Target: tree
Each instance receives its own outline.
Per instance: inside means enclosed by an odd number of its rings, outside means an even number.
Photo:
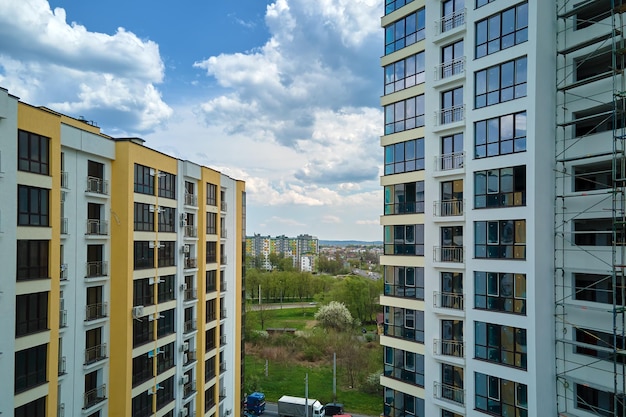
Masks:
[[[353,326],[353,319],[351,314],[344,304],[332,300],[329,304],[323,306],[316,312],[315,317],[322,327],[332,329],[339,331],[347,330]]]

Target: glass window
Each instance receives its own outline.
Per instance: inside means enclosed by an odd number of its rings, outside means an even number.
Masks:
[[[424,224],[417,224],[415,225],[407,225],[385,226],[384,229],[385,240],[384,245],[384,253],[390,255],[424,255]]]
[[[45,175],[49,175],[49,148],[50,138],[42,136],[33,133],[20,130],[18,132],[18,170],[28,172]]]
[[[425,110],[424,95],[421,95],[385,106],[385,134],[391,134],[424,126],[424,114]]]
[[[526,111],[514,114],[501,116],[494,118],[475,122],[475,144],[474,148],[475,152],[474,157],[478,159],[526,151]]]
[[[176,175],[161,171],[159,172],[158,187],[158,196],[171,199],[176,199]]]
[[[422,138],[411,140],[392,145],[385,146],[385,175],[416,171],[424,169],[424,139]]]
[[[15,335],[18,337],[46,330],[48,329],[48,292],[40,292],[16,296],[16,326]]]
[[[15,353],[15,373],[14,384],[15,394],[19,393],[42,384],[46,382],[47,362],[47,344],[37,346],[19,351]]]
[[[150,247],[153,242],[145,241],[134,241],[134,270],[143,269],[154,268],[154,247]]]
[[[45,227],[49,226],[49,194],[50,190],[42,188],[18,185],[18,217],[17,226],[41,226]]]
[[[526,71],[527,57],[520,57],[513,61],[506,62],[495,66],[484,69],[475,73],[475,108],[481,108],[497,104],[526,96],[527,70]]]
[[[17,281],[32,279],[46,279],[50,277],[49,270],[49,240],[17,240],[17,248],[16,277]]]
[[[134,231],[154,231],[154,206],[147,204],[140,203],[134,202]]]
[[[527,386],[520,383],[479,373],[475,373],[475,408],[492,415],[511,416],[528,417],[527,402]]]
[[[425,36],[425,8],[421,8],[421,9],[385,27],[385,55],[386,55],[422,40]]]
[[[154,170],[148,167],[138,164],[134,164],[134,192],[143,194],[154,195],[155,191],[154,186]]]
[[[421,52],[404,59],[388,65],[384,67],[385,85],[385,94],[390,94],[425,82],[425,53]]]
[[[498,221],[483,221],[475,222],[475,258],[524,259],[526,258],[526,243],[525,228],[526,224],[525,220],[502,220]]]
[[[385,214],[424,213],[424,181],[418,181],[412,183],[398,184],[384,187],[385,205],[384,210]]]
[[[527,369],[527,363],[526,330],[513,327],[481,322],[475,322],[475,357],[490,362],[502,364],[522,369]]]
[[[505,312],[524,315],[526,312],[526,274],[503,273],[475,271],[474,276],[475,300],[474,308]]]
[[[159,209],[159,232],[175,232],[176,230],[177,219],[176,214],[176,208],[172,207],[168,207],[161,206]]]
[[[478,171],[474,173],[474,183],[475,187],[474,198],[474,202],[475,208],[490,208],[501,207],[522,206],[526,206],[526,165],[511,167],[496,169],[485,171]]]
[[[476,22],[476,44],[475,55],[477,59],[524,42],[528,40],[528,3],[523,3],[511,8]],[[487,3],[484,0],[482,5],[477,3],[477,8]]]

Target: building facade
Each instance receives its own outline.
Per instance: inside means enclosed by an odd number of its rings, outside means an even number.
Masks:
[[[18,416],[221,416],[240,413],[243,359],[241,294],[243,290],[242,271],[245,236],[245,184],[209,168],[165,155],[145,146],[139,138],[110,138],[92,123],[62,115],[51,110],[22,103],[5,90],[0,90],[1,168],[0,186],[7,196],[18,194],[16,200],[7,197],[0,208],[2,259],[6,271],[0,287],[1,332],[16,335],[0,342],[0,372],[15,376],[0,383],[0,413]]]
[[[255,235],[246,237],[246,253],[250,258],[251,263],[250,267],[258,267],[267,270],[272,270],[272,265],[270,258],[270,254],[275,254],[292,259],[293,266],[304,272],[311,272],[316,271],[316,264],[319,253],[319,242],[318,238],[307,234],[299,235],[295,238],[291,238],[284,235],[277,236],[273,238],[270,236],[263,236],[259,234],[253,234]],[[256,265],[252,263],[256,261]]]

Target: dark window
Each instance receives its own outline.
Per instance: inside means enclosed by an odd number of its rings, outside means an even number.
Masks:
[[[158,266],[161,267],[171,266],[175,266],[177,253],[176,248],[176,241],[161,241],[160,246],[158,250]]]
[[[14,417],[46,417],[46,397],[42,397],[19,407],[15,409]]]
[[[407,4],[411,3],[414,0],[385,0],[385,15],[390,13],[402,7]]]
[[[425,109],[424,94],[384,106],[385,135],[404,131],[424,126],[425,120]]]
[[[464,163],[463,138],[463,132],[448,136],[441,137],[441,158],[438,169],[442,170],[446,170],[462,168]]]
[[[169,334],[174,333],[175,329],[174,322],[174,315],[175,309],[167,310],[159,313],[161,317],[158,319],[157,326],[157,337],[161,338]]]
[[[421,9],[385,27],[385,55],[386,55],[422,40],[425,36],[425,22],[426,18],[425,13],[425,8],[421,8]]]
[[[623,410],[620,402],[618,401],[619,407],[615,411],[615,402],[614,393],[600,390],[581,384],[576,384],[576,407],[580,409],[591,411],[594,415],[606,417],[624,417]]]
[[[611,218],[605,218],[603,219],[580,219],[574,220],[573,224],[574,234],[575,232],[574,241],[575,245],[584,246],[611,246],[613,241],[613,222]],[[621,244],[625,238],[618,232],[616,239]]]
[[[442,33],[464,25],[465,21],[465,0],[443,0],[442,6],[440,30]]]
[[[587,6],[581,8],[576,15],[574,21],[575,25],[573,30],[579,30],[590,26],[611,16],[612,0],[596,0],[588,3]]]
[[[217,357],[213,356],[211,357],[205,361],[205,382],[208,382],[216,376],[216,358]]]
[[[600,49],[602,50],[592,52],[579,59],[576,59],[574,63],[574,67],[576,71],[576,81],[581,81],[586,79],[595,78],[597,79],[611,76],[614,73],[611,71],[612,65],[612,54],[610,49]],[[616,62],[617,69],[621,71],[622,67],[621,60],[617,59]]]
[[[174,400],[174,388],[175,384],[174,380],[174,376],[169,378],[159,383],[159,384],[163,389],[157,391],[157,410],[159,410]]]
[[[217,187],[215,184],[207,183],[207,199],[206,204],[212,206],[217,206]]]
[[[613,294],[614,295],[611,275],[590,274],[582,273],[574,273],[573,275],[575,283],[575,291],[574,298],[577,300],[581,300],[609,304],[613,304]],[[617,291],[615,303],[621,306],[623,304],[621,291]]]
[[[384,274],[385,283],[384,290],[384,294],[390,296],[424,300],[424,269],[420,267],[386,266],[385,265]]]
[[[217,243],[215,242],[206,242],[206,262],[209,263],[213,263],[217,262]]]
[[[205,351],[207,352],[215,348],[216,348],[216,328],[214,327],[210,329],[205,331],[205,336],[206,338],[205,343]]]
[[[217,320],[216,299],[206,300],[206,323]]]
[[[158,285],[158,302],[160,303],[171,300],[175,300],[175,275],[169,275],[165,276],[161,276]]]
[[[475,73],[475,108],[481,108],[497,104],[526,96],[527,92],[527,57],[521,57],[516,59],[484,69]]]
[[[474,198],[475,208],[489,208],[519,206],[526,206],[526,165],[503,168],[484,171],[479,171],[474,173],[474,185],[475,183]]]
[[[481,258],[512,259],[526,259],[526,220],[501,220],[499,221],[479,221],[474,223],[475,227],[475,258]]]
[[[402,142],[392,145],[385,146],[384,150],[385,164],[385,175],[424,170],[424,139],[422,138]]]
[[[131,413],[132,417],[149,417],[152,413],[152,397],[147,391],[143,391],[142,393],[137,396],[132,398],[132,409]]]
[[[441,411],[441,417],[464,417],[456,413],[443,409]]]
[[[419,310],[412,310],[396,307],[384,306],[384,334],[388,336],[424,343],[424,312]]]
[[[445,216],[457,216],[463,214],[464,207],[463,190],[463,179],[458,179],[460,180],[445,181],[441,183],[441,202],[439,202],[439,208],[436,213],[436,215]]]
[[[49,278],[49,240],[17,240],[17,272],[16,277],[17,281],[32,279],[42,279]]]
[[[209,234],[217,234],[217,213],[209,212],[207,212],[206,215],[206,233]]]
[[[215,385],[210,386],[205,392],[205,411],[209,410],[216,405],[215,396]]]
[[[384,210],[385,214],[424,213],[424,181],[418,181],[416,182],[386,186],[385,185],[384,191],[385,205]]]
[[[463,73],[465,67],[464,62],[464,43],[462,39],[451,44],[442,47],[441,52],[441,61],[440,72],[436,75],[441,79],[446,78]]]
[[[613,333],[609,333],[596,330],[581,328],[579,327],[575,329],[575,341],[581,344],[590,345],[586,346],[576,345],[574,349],[575,353],[598,358],[604,360],[611,361],[615,358],[617,363],[626,364],[626,356],[620,353],[624,351],[625,345],[625,341],[624,337],[618,334],[616,338],[616,343],[615,345]],[[594,345],[598,349],[593,349]],[[617,352],[614,352],[614,347]]]
[[[407,382],[413,385],[424,386],[424,356],[419,354],[389,347],[385,347],[384,356],[384,376]]]
[[[149,357],[148,352],[141,355],[132,359],[132,383],[133,387],[142,383],[152,378],[153,376],[153,358]]]
[[[154,326],[152,321],[143,318],[142,320],[133,320],[133,347],[136,347],[152,341],[154,340],[153,331]]]
[[[47,344],[43,344],[35,347],[20,351],[15,353],[15,395],[33,387],[37,386],[46,382],[47,362]]]
[[[159,207],[159,232],[175,232],[176,222],[176,208],[170,207]]]
[[[90,192],[95,193],[108,195],[108,182],[104,180],[104,164],[94,161],[88,160],[87,173],[88,173],[87,182],[86,192]]]
[[[527,123],[526,112],[506,115],[481,121],[475,123],[475,158],[477,159],[526,151],[526,141]]]
[[[476,49],[475,54],[477,59],[524,42],[528,41],[528,3],[523,3],[493,15],[476,23]]]
[[[449,305],[454,308],[458,308],[456,305],[456,300],[458,300],[458,297],[463,297],[463,274],[456,272],[441,272],[440,277],[441,275],[441,292],[446,295],[449,299]]]
[[[216,283],[217,275],[217,271],[215,270],[208,270],[210,271],[206,271],[206,291],[207,293],[216,291],[217,290]]]
[[[16,337],[47,330],[48,328],[48,292],[40,292],[16,296]]]
[[[158,196],[171,199],[176,199],[176,175],[161,171],[159,172],[158,187]]]
[[[458,403],[463,403],[465,399],[463,398],[464,377],[464,369],[461,367],[448,364],[441,364],[441,379],[442,383],[441,392],[441,398]]]
[[[490,362],[502,364],[522,369],[527,369],[527,363],[526,330],[514,327],[482,322],[475,322],[475,358],[482,359]]]
[[[49,226],[49,191],[48,189],[18,185],[18,226]]]
[[[154,207],[148,204],[138,203],[134,202],[134,231],[154,231]]]
[[[149,246],[151,246],[149,241],[134,241],[134,270],[154,268],[154,248]]]
[[[483,6],[487,4],[496,1],[494,0],[476,0],[476,8],[482,7]]]
[[[463,87],[458,87],[451,90],[445,91],[441,93],[441,105],[438,123],[442,125],[462,121],[464,118],[463,91]]]
[[[384,72],[385,94],[390,94],[425,82],[425,53],[421,52],[391,64],[384,67]]]
[[[581,137],[611,131],[614,129],[619,129],[625,121],[623,112],[614,112],[613,107],[613,103],[599,105],[573,114],[573,118],[575,122],[574,127],[574,136]],[[616,103],[617,108],[621,108],[625,104],[624,100],[618,100]]]
[[[404,416],[425,417],[425,403],[423,399],[398,391],[385,387],[384,390],[384,416]]]
[[[174,343],[173,342],[159,348],[161,352],[157,357],[157,374],[161,374],[171,368],[175,365],[175,360],[176,352]]]
[[[574,190],[575,192],[609,189],[613,187],[612,162],[611,160],[607,160],[595,163],[573,167],[574,175]],[[624,174],[618,172],[618,178],[624,178]],[[620,171],[621,162],[618,162],[616,168]]]
[[[415,255],[424,256],[424,224],[417,224],[415,225],[406,225],[384,226],[384,253],[387,255]]]
[[[523,384],[479,373],[475,373],[475,408],[492,415],[503,416],[528,416],[528,407],[527,386]]]
[[[437,262],[463,262],[463,226],[446,226],[440,228],[440,244],[441,246],[439,252],[435,254]]]
[[[144,279],[138,279],[133,281],[133,306],[146,306],[154,304],[154,286],[150,284],[150,279],[146,278]]]
[[[526,275],[522,274],[487,272],[475,271],[474,276],[475,301],[474,308],[505,312],[525,315],[526,311]]]
[[[154,195],[154,170],[148,167],[138,164],[134,164],[134,192],[143,194]]]
[[[20,130],[18,132],[18,170],[39,174],[49,175],[49,148],[50,138]]]

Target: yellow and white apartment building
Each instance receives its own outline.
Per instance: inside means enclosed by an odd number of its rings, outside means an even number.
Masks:
[[[109,138],[95,124],[21,102],[4,89],[0,89],[0,258],[0,374],[0,416],[56,416],[63,417],[146,416],[168,417],[241,415],[243,368],[242,319],[243,263],[245,236],[245,184],[207,167],[172,157],[145,146],[142,138]]]

